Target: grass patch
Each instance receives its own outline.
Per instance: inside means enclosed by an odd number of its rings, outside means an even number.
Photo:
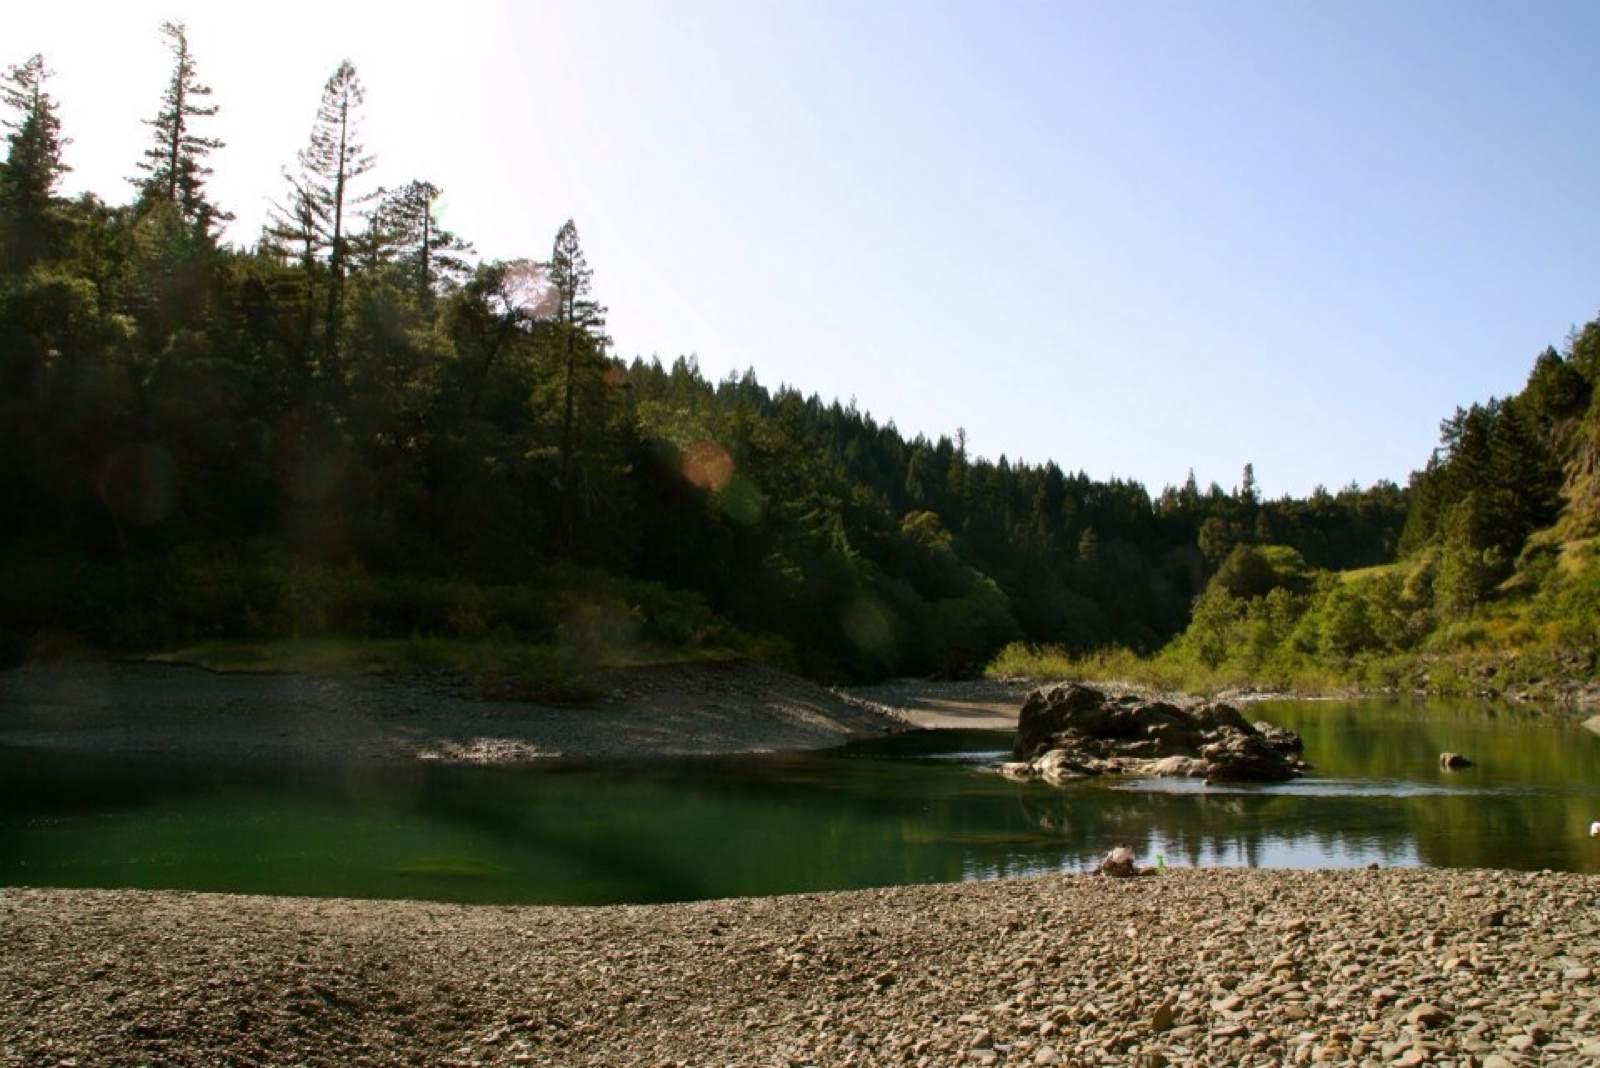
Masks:
[[[1594,561],[1600,548],[1600,539],[1594,538],[1562,540],[1559,544],[1558,566],[1565,574],[1576,574]]]
[[[1340,580],[1345,583],[1357,583],[1377,578],[1401,571],[1402,565],[1398,564],[1383,564],[1338,572]]]
[[[985,676],[992,679],[1021,677],[1037,681],[1120,682],[1162,690],[1211,695],[1230,690],[1261,689],[1308,695],[1323,695],[1347,692],[1360,683],[1356,674],[1309,663],[1290,667],[1269,665],[1251,669],[1226,663],[1213,668],[1167,651],[1146,658],[1126,649],[1104,650],[1076,656],[1057,646],[1033,646],[1015,642],[1001,651],[985,669]]]

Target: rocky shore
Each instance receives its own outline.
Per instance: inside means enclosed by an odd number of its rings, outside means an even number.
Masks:
[[[1600,1063],[1600,878],[1568,874],[1421,870],[1318,872],[1196,870],[1132,880],[1071,876],[658,906],[558,909],[240,897],[122,891],[0,890],[0,1065],[515,1065],[1017,1065],[1318,1064],[1491,1066]]]
[[[631,758],[812,749],[903,729],[910,725],[892,712],[753,661],[725,661],[618,669],[603,677],[597,701],[581,707],[468,697],[449,685],[372,675],[317,676],[213,672],[186,666],[81,662],[0,671],[0,745],[92,755],[196,759],[250,763],[365,764],[431,760],[487,764],[522,763],[557,758]]]

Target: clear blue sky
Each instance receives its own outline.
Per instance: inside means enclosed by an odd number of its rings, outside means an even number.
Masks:
[[[7,14],[7,63],[43,50],[54,68],[75,172],[69,185],[121,199],[166,70],[155,24],[181,16],[222,111],[215,190],[240,217],[229,238],[252,241],[278,172],[304,140],[323,79],[348,54],[368,84],[368,139],[385,183],[426,176],[447,189],[450,222],[490,257],[543,256],[562,219],[576,217],[622,355],[694,353],[712,378],[752,365],[764,381],[849,398],[908,433],[967,431],[974,450],[1143,479],[1155,492],[1188,472],[1232,486],[1249,460],[1269,495],[1408,475],[1434,445],[1438,421],[1458,405],[1519,389],[1534,356],[1600,310],[1600,81],[1593,58],[1600,4],[1244,3],[1107,5],[727,2],[535,4],[178,6],[63,3]]]

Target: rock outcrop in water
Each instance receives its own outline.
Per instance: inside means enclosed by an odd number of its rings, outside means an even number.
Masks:
[[[1198,777],[1208,780],[1281,781],[1299,776],[1307,765],[1298,756],[1304,745],[1296,733],[1264,722],[1250,724],[1232,705],[1207,703],[1188,708],[1131,695],[1110,696],[1092,687],[1069,683],[1033,690],[1020,710],[1012,760],[1000,769],[1013,777],[1037,777],[1055,783],[1104,774]]]

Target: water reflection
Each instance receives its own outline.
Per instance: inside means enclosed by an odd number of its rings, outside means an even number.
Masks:
[[[1368,864],[1519,867],[1600,871],[1600,850],[1587,836],[1588,822],[1600,816],[1600,740],[1573,726],[1485,706],[1302,703],[1258,708],[1259,715],[1301,730],[1317,773],[1289,785],[1208,787],[1191,780],[1141,780],[1060,788],[1008,781],[988,769],[1007,747],[1005,736],[960,731],[877,741],[826,754],[526,769],[156,766],[0,750],[0,884],[170,887],[291,894],[565,903],[674,900],[1087,870],[1115,840],[1126,842],[1148,863],[1160,856],[1170,865],[1361,866]],[[1437,753],[1445,749],[1468,753],[1476,767],[1455,773],[1438,770]]]

